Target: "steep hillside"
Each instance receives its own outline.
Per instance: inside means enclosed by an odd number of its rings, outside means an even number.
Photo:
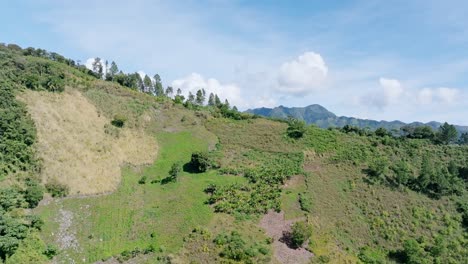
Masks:
[[[0,171],[2,179],[0,186],[0,258],[7,263],[331,263],[464,263],[468,257],[467,229],[468,219],[468,147],[423,139],[395,137],[388,133],[349,129],[323,129],[292,120],[288,122],[271,120],[240,112],[219,101],[207,106],[179,95],[146,93],[134,73],[108,77],[108,81],[64,58],[35,50],[0,46],[0,136]],[[324,116],[334,117],[329,111],[314,106]],[[294,110],[306,118],[308,111]]]
[[[406,123],[399,121],[380,121],[341,116],[337,116],[320,105],[314,104],[304,107],[294,107],[290,108],[282,106],[271,108],[260,108],[247,110],[246,112],[266,117],[285,119],[289,117],[293,117],[304,121],[308,124],[314,124],[322,128],[335,127],[343,127],[347,125],[356,126],[360,128],[369,128],[373,130],[381,127],[390,130],[400,130],[402,127],[407,125],[416,127],[417,126],[428,126],[435,130],[437,130],[442,123],[433,121],[426,123],[418,122]],[[468,126],[456,126],[459,133],[468,132]]]

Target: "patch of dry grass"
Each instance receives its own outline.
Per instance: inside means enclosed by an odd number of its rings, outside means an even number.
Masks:
[[[20,95],[20,99],[26,103],[29,111],[36,125],[38,134],[38,141],[37,146],[38,154],[43,163],[42,178],[44,182],[54,178],[70,187],[71,194],[95,194],[109,192],[115,190],[121,179],[121,165],[126,162],[138,165],[154,162],[157,152],[157,144],[155,139],[146,135],[143,131],[129,128],[120,129],[118,138],[105,132],[105,127],[110,125],[110,120],[99,114],[95,106],[88,101],[80,92],[68,88],[64,93],[58,94],[46,92],[27,91]]]

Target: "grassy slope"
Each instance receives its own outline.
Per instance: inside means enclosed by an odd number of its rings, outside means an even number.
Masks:
[[[409,162],[416,175],[422,158],[427,155],[435,162],[455,161],[459,164],[468,164],[468,150],[442,146],[431,146],[422,141],[414,140],[409,145],[395,146],[384,144],[378,139],[346,135],[338,132],[310,128],[303,139],[294,142],[283,135],[287,124],[262,119],[238,121],[223,119],[210,119],[208,113],[189,111],[180,106],[174,106],[169,102],[126,89],[114,84],[96,80],[74,69],[55,63],[65,69],[67,85],[77,88],[95,105],[99,112],[110,119],[118,113],[129,117],[128,125],[133,128],[139,128],[156,137],[160,147],[158,159],[150,167],[126,167],[123,171],[121,187],[112,195],[81,198],[70,198],[52,201],[36,210],[43,216],[46,223],[41,235],[49,242],[54,242],[60,228],[58,221],[63,210],[71,212],[74,216],[71,231],[75,230],[80,250],[66,250],[57,257],[65,262],[70,258],[91,262],[138,247],[143,248],[151,244],[159,248],[164,247],[166,252],[156,255],[181,252],[182,262],[200,253],[199,248],[182,240],[198,225],[206,225],[213,234],[228,230],[238,229],[251,242],[264,240],[263,231],[255,227],[258,217],[252,217],[247,220],[240,220],[224,214],[214,214],[212,209],[204,203],[208,197],[202,191],[210,183],[225,184],[246,180],[233,176],[219,176],[216,171],[202,174],[183,174],[179,182],[167,185],[151,184],[139,185],[138,180],[145,175],[151,180],[165,177],[172,163],[181,160],[187,162],[193,150],[213,149],[216,138],[220,138],[221,166],[234,168],[255,166],[281,153],[294,153],[304,151],[306,176],[287,185],[281,196],[282,206],[287,218],[292,219],[306,215],[314,225],[314,233],[310,247],[316,254],[330,257],[332,262],[342,263],[346,260],[354,262],[361,246],[368,245],[390,249],[401,248],[401,242],[404,238],[423,236],[429,240],[441,234],[456,241],[465,234],[460,228],[452,197],[435,200],[409,190],[392,189],[379,185],[369,185],[362,171],[374,157],[385,157],[390,164],[402,158]],[[298,201],[299,193],[311,201],[311,213],[301,211]],[[215,259],[216,252],[214,248],[208,259]],[[44,61],[38,58],[25,57],[29,61]],[[205,241],[210,249],[211,241]]]
[[[173,162],[179,161],[188,162],[192,151],[207,149],[207,144],[201,140],[193,137],[188,131],[179,133],[163,133],[156,135],[161,146],[161,151],[157,160],[152,166],[145,168],[128,168],[124,170],[123,181],[117,192],[107,196],[94,197],[77,199],[67,199],[53,202],[46,207],[42,208],[40,213],[48,223],[43,233],[47,236],[49,241],[55,240],[51,234],[56,227],[55,219],[59,208],[77,213],[74,228],[79,231],[78,240],[83,250],[79,257],[87,257],[87,261],[92,262],[118,254],[125,250],[131,250],[136,247],[144,248],[149,245],[162,246],[172,253],[180,249],[183,242],[182,238],[188,234],[194,227],[207,225],[213,217],[213,213],[210,207],[204,204],[206,197],[202,190],[210,183],[225,184],[244,180],[242,178],[230,176],[220,177],[213,171],[201,174],[183,174],[178,182],[162,185],[158,183],[141,185],[136,182],[143,176],[147,176],[149,180],[154,179],[160,179],[166,177]]]

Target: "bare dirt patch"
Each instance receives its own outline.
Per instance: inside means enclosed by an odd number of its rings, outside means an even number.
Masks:
[[[115,190],[120,182],[121,174],[121,165],[127,162],[136,165],[151,163],[156,158],[157,148],[156,140],[139,130],[126,128],[120,129],[118,138],[105,131],[111,121],[99,114],[95,106],[88,101],[82,94],[75,90],[68,89],[60,94],[47,92],[27,91],[20,96],[21,100],[25,102],[37,128],[38,140],[37,146],[38,154],[43,162],[42,178],[45,183],[52,178],[69,186],[71,194],[79,194],[83,195],[105,193]]]
[[[285,220],[284,216],[284,212],[276,213],[278,212],[270,211],[260,220],[260,225],[266,232],[269,237],[273,238],[274,256],[278,262],[285,264],[292,264],[309,263],[310,258],[314,256],[312,253],[302,248],[294,249],[289,247],[286,243],[282,242],[283,240],[283,234],[291,231],[291,225],[297,220]]]

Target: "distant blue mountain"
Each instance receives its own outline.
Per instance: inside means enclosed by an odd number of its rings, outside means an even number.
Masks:
[[[313,104],[305,107],[291,107],[291,108],[280,106],[273,108],[259,108],[246,110],[246,112],[267,117],[285,119],[290,116],[300,120],[304,120],[307,124],[314,124],[322,128],[335,127],[342,127],[346,125],[351,125],[363,128],[369,128],[373,130],[382,127],[389,130],[396,129],[398,130],[405,125],[418,126],[422,126],[426,125],[431,127],[435,130],[438,129],[441,124],[440,122],[433,121],[426,123],[419,122],[405,123],[401,121],[380,121],[341,116],[337,116],[322,106],[317,104]],[[459,133],[468,132],[468,126],[463,126],[455,125]]]

